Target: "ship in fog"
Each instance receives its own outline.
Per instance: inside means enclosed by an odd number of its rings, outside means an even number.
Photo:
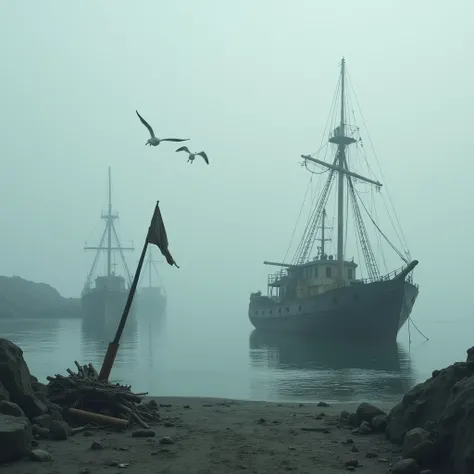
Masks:
[[[157,269],[156,264],[161,262],[153,260],[153,256],[151,247],[148,247],[148,253],[144,268],[147,272],[142,272],[142,280],[144,275],[146,275],[146,284],[143,284],[139,287],[136,298],[136,306],[137,312],[141,315],[161,315],[166,312],[167,300],[167,295],[163,285],[159,283],[153,283],[153,272],[158,277],[156,281],[160,282],[159,273]]]
[[[101,217],[105,222],[105,228],[97,246],[85,246],[83,250],[94,250],[96,253],[81,294],[82,309],[85,326],[89,327],[104,333],[111,337],[118,326],[128,295],[132,279],[124,255],[124,251],[133,251],[134,247],[122,247],[115,225],[119,216],[117,212],[113,211],[112,204],[112,194],[111,171],[109,166],[108,175],[108,208],[106,212],[102,212]],[[104,252],[106,256],[106,265],[104,274],[98,276],[97,269],[100,257]],[[125,275],[116,272],[117,263],[114,258],[117,254],[120,258]],[[133,304],[128,319],[129,324],[135,317]]]
[[[372,168],[368,162],[360,130],[355,121],[353,105],[358,101],[349,100],[346,68],[344,58],[341,63],[341,72],[330,118],[328,140],[314,155],[302,155],[302,165],[311,175],[305,197],[306,201],[314,177],[318,178],[317,187],[311,189],[315,196],[309,203],[309,217],[291,261],[286,261],[291,244],[281,262],[265,261],[264,264],[280,267],[278,272],[268,276],[266,296],[259,291],[250,295],[248,314],[251,323],[257,330],[323,337],[333,340],[341,338],[363,343],[376,341],[395,342],[399,331],[409,318],[420,290],[413,278],[413,271],[419,262],[412,259],[393,205],[390,212],[382,192],[382,185],[375,177],[369,178]],[[376,200],[381,200],[388,212],[395,235],[400,239],[399,249],[377,223],[377,213],[374,207]],[[337,217],[334,228],[336,229],[335,248],[331,250],[326,242],[331,241],[326,233],[326,209],[333,208]],[[395,271],[382,252],[381,245],[385,241],[404,263]],[[351,242],[351,249],[359,258],[359,265],[353,258],[348,258],[347,237],[350,226],[354,228],[355,239]],[[291,230],[282,215],[282,226],[274,232]],[[314,243],[319,240],[321,245],[313,256]],[[335,196],[330,203],[331,191],[335,188]],[[369,229],[374,233],[372,243],[369,237]],[[287,198],[280,193],[279,197],[283,201]],[[366,266],[361,267],[360,255]],[[293,230],[294,236],[298,225],[298,221]],[[299,216],[304,215],[301,208]],[[364,216],[370,227],[366,226]]]

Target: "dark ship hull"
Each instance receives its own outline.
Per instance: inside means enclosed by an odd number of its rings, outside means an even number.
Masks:
[[[128,290],[115,290],[99,288],[94,288],[84,292],[81,299],[82,305],[84,322],[89,328],[93,328],[107,334],[113,333],[117,328],[123,312],[128,295]],[[134,305],[132,305],[127,321],[127,324],[132,321],[135,317]]]
[[[396,341],[397,334],[408,318],[418,295],[418,287],[402,278],[366,283],[353,282],[349,285],[333,289],[321,294],[301,299],[280,302],[268,297],[252,295],[249,307],[249,318],[254,327],[259,330],[301,334],[322,337],[349,339],[353,342],[360,341]]]
[[[157,287],[144,287],[139,290],[137,297],[137,311],[142,314],[157,315],[163,314],[166,310],[167,302],[166,296],[162,293],[161,288]]]

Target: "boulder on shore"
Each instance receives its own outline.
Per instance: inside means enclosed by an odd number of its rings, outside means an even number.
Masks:
[[[430,379],[417,385],[404,396],[401,402],[392,409],[388,418],[386,433],[388,439],[397,444],[404,444],[405,456],[416,459],[422,467],[430,467],[439,457],[439,461],[450,466],[453,470],[453,474],[471,474],[474,469],[474,348],[468,349],[466,362],[457,362],[444,369],[435,371]]]
[[[9,340],[0,338],[0,382],[3,388],[8,394],[10,401],[18,405],[30,419],[43,414],[47,411],[47,406],[35,396],[32,384],[32,378],[27,365],[24,359],[22,350],[16,345]]]
[[[29,420],[24,417],[18,417],[6,415],[0,415],[0,463],[9,462],[20,459],[31,449],[32,435],[31,426]]]

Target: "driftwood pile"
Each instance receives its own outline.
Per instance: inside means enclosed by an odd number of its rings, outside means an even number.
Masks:
[[[69,414],[68,418],[86,420],[93,423],[124,429],[135,423],[146,429],[150,428],[147,422],[159,420],[158,406],[153,400],[146,404],[141,404],[143,396],[147,393],[133,393],[130,386],[124,386],[106,381],[99,380],[97,372],[92,364],[80,365],[76,360],[77,373],[67,368],[68,376],[57,375],[53,377],[48,377],[48,398],[50,402],[59,405],[63,410],[64,415]]]

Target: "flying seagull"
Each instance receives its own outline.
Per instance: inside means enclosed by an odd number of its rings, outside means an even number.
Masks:
[[[187,147],[186,146],[182,146],[175,151],[177,152],[184,151],[188,153],[189,156],[187,161],[193,163],[194,160],[196,156],[201,156],[208,165],[209,165],[209,161],[207,156],[205,152],[203,151],[202,151],[198,153],[191,153]]]
[[[189,140],[190,139],[188,139],[166,138],[162,139],[156,137],[152,128],[140,115],[137,110],[136,112],[139,118],[142,123],[148,130],[151,136],[151,137],[145,144],[145,145],[156,146],[160,144],[160,142],[164,141],[177,142],[181,142]]]

